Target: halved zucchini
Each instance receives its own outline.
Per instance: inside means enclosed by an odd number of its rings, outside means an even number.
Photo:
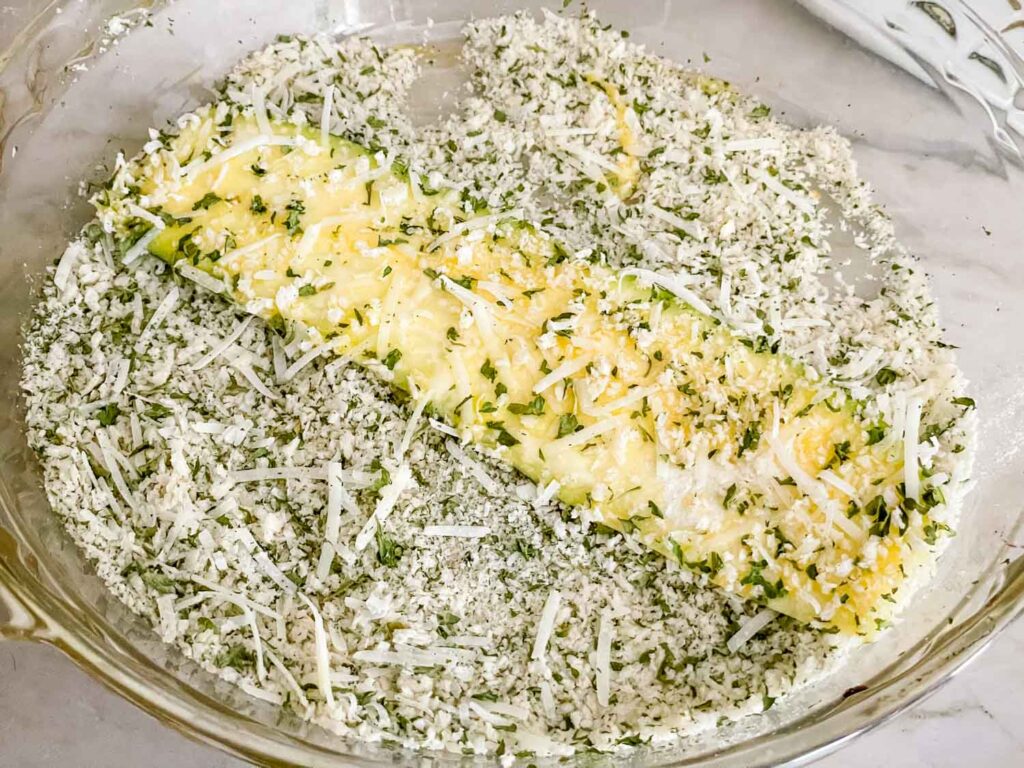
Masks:
[[[927,511],[902,499],[902,451],[879,443],[860,415],[862,406],[809,377],[800,365],[733,331],[675,294],[688,295],[666,278],[637,270],[628,274],[573,258],[556,241],[513,211],[485,212],[469,195],[428,189],[396,160],[288,123],[263,125],[235,112],[207,108],[163,149],[135,160],[129,169],[137,185],[111,194],[102,207],[125,227],[138,226],[136,204],[166,224],[148,243],[150,252],[188,272],[214,276],[232,299],[268,322],[295,324],[310,340],[379,369],[472,441],[498,447],[507,461],[540,484],[558,483],[558,497],[710,578],[715,584],[801,620],[815,620],[845,633],[870,635],[889,617],[898,588],[927,557],[921,532],[928,522]]]

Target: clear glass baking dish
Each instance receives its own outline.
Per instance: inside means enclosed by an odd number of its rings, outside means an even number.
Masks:
[[[1024,39],[1016,2],[849,3],[832,0],[718,2],[714,0],[594,0],[589,7],[654,50],[681,61],[692,61],[758,95],[795,124],[833,123],[854,142],[856,157],[907,244],[923,259],[979,408],[981,426],[975,489],[968,500],[958,537],[942,562],[939,578],[881,643],[862,648],[839,673],[781,702],[771,712],[673,746],[616,757],[586,757],[587,762],[649,765],[751,766],[804,764],[891,717],[946,681],[1014,618],[1024,605],[1024,560],[1019,554],[1024,489],[1024,312],[1024,172],[1019,154],[1024,124],[1024,62],[1013,51]],[[243,53],[284,32],[366,33],[394,42],[454,39],[463,20],[543,3],[454,0],[248,0],[226,4],[197,0],[147,4],[149,21],[114,40],[125,25],[105,23],[112,14],[132,11],[132,2],[55,0],[47,4],[24,2],[0,10],[0,206],[0,636],[52,643],[128,699],[185,733],[262,764],[322,766],[474,762],[471,758],[404,753],[340,740],[245,695],[186,661],[108,594],[49,510],[23,431],[18,386],[20,329],[41,274],[90,214],[77,189],[81,178],[101,178],[118,148],[132,153],[144,142],[147,129],[207,99],[207,88]],[[439,106],[427,81],[415,106],[428,115]],[[434,86],[452,72],[427,72]]]

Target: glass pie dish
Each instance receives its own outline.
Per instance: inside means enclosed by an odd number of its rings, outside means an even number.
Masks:
[[[786,698],[769,712],[675,744],[589,760],[657,765],[754,766],[804,763],[892,716],[944,682],[1014,618],[1024,603],[1024,574],[1017,554],[1024,487],[1022,356],[1024,269],[1014,256],[1024,234],[1020,203],[1024,189],[1024,62],[1014,51],[1024,36],[1012,4],[916,3],[765,2],[733,4],[638,0],[590,4],[604,21],[629,29],[634,39],[677,61],[692,61],[758,96],[795,125],[833,124],[851,140],[864,177],[872,182],[904,242],[922,259],[981,416],[975,479],[955,542],[942,560],[937,578],[879,643],[863,647],[835,674]],[[0,415],[0,636],[50,642],[139,706],[195,737],[263,764],[324,766],[419,761],[427,756],[341,740],[242,693],[182,658],[108,593],[48,508],[33,455],[25,443],[18,383],[20,332],[45,266],[56,260],[64,243],[89,217],[78,180],[101,177],[118,148],[132,154],[146,140],[146,130],[208,99],[210,86],[240,55],[286,32],[368,33],[388,43],[454,40],[465,19],[521,9],[521,2],[319,0],[299,4],[259,0],[221,5],[187,0],[138,8],[111,1],[14,5],[0,33],[0,207],[4,407]],[[443,57],[426,72],[412,107],[427,120],[446,105],[437,95],[453,84],[459,70]],[[473,762],[473,758],[431,753],[436,763]]]

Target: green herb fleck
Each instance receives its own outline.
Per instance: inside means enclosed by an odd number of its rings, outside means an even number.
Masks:
[[[870,446],[881,442],[885,437],[888,425],[883,422],[879,422],[872,425],[867,428],[867,440],[866,444]]]
[[[222,200],[220,196],[213,192],[209,192],[193,204],[192,209],[193,211],[202,210],[207,210],[213,205]]]
[[[244,671],[254,663],[255,659],[253,652],[241,645],[233,645],[219,654],[215,659],[215,664],[219,667],[230,667],[240,671]]]
[[[112,403],[107,404],[97,412],[97,417],[101,426],[107,427],[113,425],[120,414],[120,409],[117,403]]]
[[[387,536],[378,524],[376,529],[375,538],[377,549],[377,559],[380,564],[390,568],[396,567],[403,553],[403,548],[393,539]]]
[[[491,382],[494,382],[497,372],[489,358],[487,358],[480,369],[480,373]]]
[[[723,502],[723,507],[728,508],[735,497],[737,490],[737,486],[734,482],[728,488],[724,497]]]
[[[773,583],[767,580],[763,575],[763,571],[767,566],[766,561],[752,562],[751,570],[742,578],[740,583],[744,585],[760,586],[766,599],[770,600],[785,596],[786,590],[781,579]]]
[[[538,416],[543,414],[545,406],[545,401],[543,396],[539,394],[527,403],[512,403],[508,406],[508,410],[515,415],[527,415]]]
[[[757,425],[752,425],[747,427],[741,439],[737,456],[741,457],[746,450],[753,450],[757,448],[759,444],[761,436],[760,430]]]
[[[161,573],[154,571],[144,571],[139,574],[144,584],[149,588],[162,594],[168,594],[175,592],[175,581],[169,577]]]
[[[556,439],[559,439],[575,432],[579,426],[578,420],[575,414],[563,414],[559,419],[557,435]]]
[[[302,233],[301,217],[305,212],[305,207],[303,202],[299,200],[292,200],[287,204],[286,209],[288,213],[285,223],[285,226],[289,234],[293,236]]]
[[[847,460],[850,454],[851,446],[849,441],[843,441],[833,445],[833,452],[832,456],[825,466],[829,468],[837,467]]]
[[[899,374],[887,367],[883,367],[875,373],[875,381],[881,386],[886,386],[893,383],[899,378]]]

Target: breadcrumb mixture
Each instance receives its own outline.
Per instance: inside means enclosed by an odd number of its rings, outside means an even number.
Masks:
[[[340,735],[413,747],[503,756],[621,749],[678,738],[770,707],[778,697],[827,670],[838,655],[830,635],[731,597],[625,536],[593,526],[484,452],[463,445],[428,414],[419,419],[374,375],[346,359],[320,358],[151,259],[120,263],[132,243],[115,239],[99,220],[87,226],[54,267],[27,333],[23,378],[30,442],[39,455],[51,504],[114,594],[186,655],[258,698],[280,704]],[[244,106],[259,98],[270,116],[328,123],[332,133],[404,158],[425,187],[455,187],[470,208],[520,208],[574,249],[573,257],[673,273],[697,297],[760,346],[790,355],[870,403],[898,440],[910,390],[926,388],[934,405],[922,419],[921,466],[958,489],[969,471],[971,406],[950,351],[943,343],[926,283],[857,175],[849,144],[831,129],[797,130],[773,120],[767,107],[721,83],[646,52],[592,18],[548,16],[490,19],[468,25],[463,57],[473,75],[454,115],[433,125],[414,126],[405,101],[430,50],[381,49],[368,39],[285,38],[243,60],[221,85],[220,100]],[[367,549],[342,546],[333,561],[319,562],[325,520],[340,508],[339,541],[354,541],[371,512],[389,509]],[[839,240],[859,248],[873,267],[857,281],[830,252]],[[944,510],[950,529],[956,521],[953,497]],[[615,153],[624,131],[634,146]]]

